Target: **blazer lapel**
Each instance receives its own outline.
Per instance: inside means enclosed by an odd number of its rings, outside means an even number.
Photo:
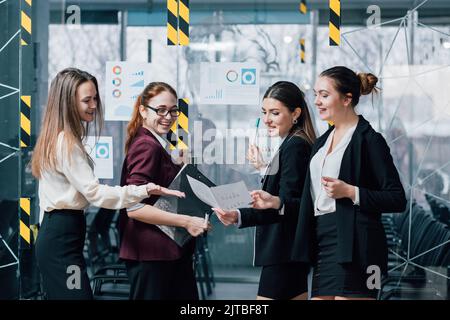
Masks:
[[[267,183],[269,177],[275,175],[280,168],[279,153],[281,152],[281,148],[284,148],[285,144],[293,137],[291,136],[286,138],[277,150],[275,154],[272,158],[266,170],[266,172],[264,176],[261,181],[262,185],[262,190],[266,190],[264,189]]]
[[[318,138],[317,137],[315,144],[314,142],[313,148],[311,154],[311,159],[323,146],[325,144],[328,137],[330,135],[334,128],[334,126],[331,126],[325,133]]]
[[[344,153],[340,170],[339,175],[339,179],[344,181],[344,182],[356,185],[359,185],[360,181],[361,165],[361,158],[363,138],[364,133],[370,128],[370,125],[360,114],[358,123],[354,133],[350,142],[347,148]]]

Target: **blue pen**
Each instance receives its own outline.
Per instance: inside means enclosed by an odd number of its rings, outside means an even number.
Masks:
[[[254,140],[253,141],[255,145],[257,144],[257,140],[256,142],[258,135],[258,131],[260,122],[260,118],[257,118],[256,123],[256,127]]]

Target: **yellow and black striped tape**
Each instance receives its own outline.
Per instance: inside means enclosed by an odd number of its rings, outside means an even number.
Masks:
[[[185,46],[189,45],[190,40],[189,36],[190,16],[189,0],[167,0],[167,45],[176,45]]]
[[[306,39],[302,38],[300,40],[300,55],[301,63],[305,64],[305,40]]]
[[[190,45],[189,44],[189,29],[190,17],[189,0],[178,0],[179,6],[179,18],[178,25],[179,45],[184,46]]]
[[[175,150],[177,147],[178,140],[177,129],[178,124],[177,123],[177,119],[173,124],[169,131],[167,135],[167,139],[169,143],[169,149],[171,150]]]
[[[21,96],[20,124],[21,129],[20,132],[20,147],[22,148],[29,147],[31,142],[31,96]]]
[[[179,104],[180,114],[178,118],[178,142],[177,146],[179,150],[180,149],[184,150],[188,149],[189,139],[189,117],[188,119],[189,113],[188,115],[189,100],[186,98],[182,99],[179,99]]]
[[[306,14],[307,12],[307,7],[306,0],[301,0],[301,2],[299,8],[299,9],[302,14]]]
[[[178,36],[177,32],[178,28],[178,4],[177,0],[167,0],[167,45],[177,45],[178,41]]]
[[[30,198],[20,198],[20,229],[21,243],[26,246],[29,246],[31,242],[30,218],[30,212],[31,208],[30,203]]]
[[[32,14],[31,16],[32,8],[32,0],[21,0],[21,45],[24,46],[31,44],[32,40]]]
[[[340,33],[341,17],[341,13],[340,0],[329,0],[330,15],[329,22],[329,45],[332,46],[339,46],[340,44]]]
[[[169,146],[170,150],[180,149],[184,150],[188,149],[189,141],[189,120],[188,115],[189,101],[186,97],[182,99],[179,99],[178,103],[180,111],[180,114],[178,118],[174,123],[170,129],[169,133],[167,135],[167,139],[170,144]]]

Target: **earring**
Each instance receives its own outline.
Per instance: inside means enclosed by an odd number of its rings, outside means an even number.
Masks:
[[[293,121],[293,124],[297,124],[298,120],[297,122],[297,119],[293,119],[292,123]]]

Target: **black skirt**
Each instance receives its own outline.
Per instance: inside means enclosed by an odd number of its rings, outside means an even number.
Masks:
[[[83,249],[85,240],[86,226],[86,220],[83,211],[75,210],[54,210],[50,212],[45,212],[35,245],[37,262],[42,278],[42,283],[44,291],[48,299],[55,300],[92,300],[93,296],[87,273],[85,260],[83,254]]]
[[[376,298],[378,291],[369,289],[367,285],[367,280],[369,275],[364,273],[357,263],[337,263],[335,257],[337,246],[337,235],[336,218],[337,214],[334,212],[319,216],[316,219],[317,251],[317,259],[314,265],[311,297],[320,296],[338,296],[350,298]]]
[[[193,266],[192,255],[186,255],[181,258],[173,261],[143,261],[125,260],[127,270],[131,285],[130,292],[130,300],[199,300],[196,281]]]
[[[309,271],[309,267],[299,262],[289,262],[287,263],[279,264],[275,265],[263,266],[260,279],[258,291],[258,296],[260,296],[277,300],[288,300],[308,291],[307,279]]]

